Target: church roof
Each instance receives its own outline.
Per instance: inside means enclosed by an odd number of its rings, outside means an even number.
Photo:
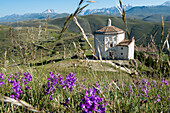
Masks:
[[[123,30],[118,28],[114,26],[106,26],[96,31],[96,33],[110,33],[108,34],[112,33],[110,34],[115,33],[124,33],[124,31]]]
[[[117,46],[127,46],[133,41],[129,39],[124,39],[124,40],[120,42]]]
[[[106,26],[96,31],[95,34],[120,34],[125,32],[121,29],[111,25],[111,19],[108,19],[108,22]]]

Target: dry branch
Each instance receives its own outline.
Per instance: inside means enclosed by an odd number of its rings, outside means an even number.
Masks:
[[[42,112],[44,111],[40,111],[34,108],[33,106],[22,100],[16,100],[12,98],[5,96],[0,95],[0,101],[9,103],[19,106],[21,106],[31,111],[36,112]]]

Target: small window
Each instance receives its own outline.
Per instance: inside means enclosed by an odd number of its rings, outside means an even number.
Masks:
[[[120,54],[123,55],[123,53]]]
[[[116,41],[116,37],[114,37],[114,41]]]
[[[112,57],[113,56],[113,52],[109,52],[109,56]]]
[[[108,42],[108,37],[105,37],[105,41]]]
[[[110,41],[112,41],[112,37],[109,37]]]
[[[123,50],[123,47],[121,47],[121,50]]]
[[[111,42],[110,47],[113,47],[113,44]]]

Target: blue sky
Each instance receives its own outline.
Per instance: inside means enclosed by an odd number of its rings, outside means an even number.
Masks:
[[[62,12],[70,13],[74,12],[74,11],[78,5],[79,1],[80,0],[0,0],[0,17],[7,15],[16,14],[33,13],[38,13],[42,12],[47,9],[54,9],[59,13],[64,13]],[[94,0],[97,2],[95,3],[91,3],[86,9],[102,8],[106,7],[105,8],[109,7],[116,6],[119,0]],[[123,4],[141,5],[158,5],[163,3],[168,0],[122,0]]]

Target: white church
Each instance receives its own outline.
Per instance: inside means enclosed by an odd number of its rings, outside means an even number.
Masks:
[[[94,39],[95,53],[98,58],[99,58],[101,54],[102,59],[110,59],[127,60],[134,59],[134,49],[135,41],[134,37],[131,39],[126,39],[125,36],[125,31],[122,30],[116,27],[111,25],[111,19],[108,19],[108,21],[107,26],[104,27],[98,30],[94,33]]]

